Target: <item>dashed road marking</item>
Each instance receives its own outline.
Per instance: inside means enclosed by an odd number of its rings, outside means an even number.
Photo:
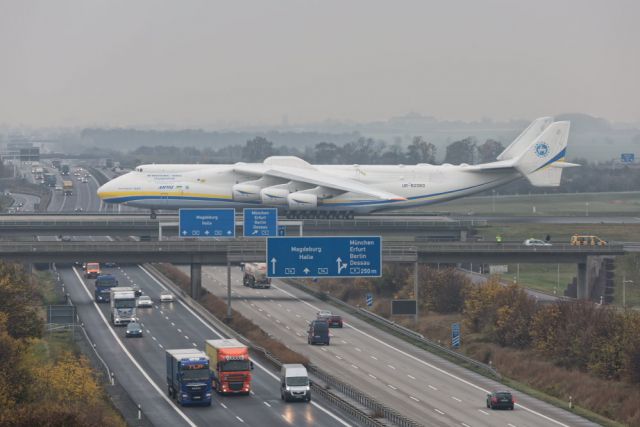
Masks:
[[[378,378],[372,374],[368,374],[371,378],[376,379]]]
[[[227,407],[224,403],[220,402],[220,404],[223,408],[227,409]]]
[[[410,379],[415,380],[416,378],[409,374],[406,375],[410,378]]]
[[[485,415],[489,415],[489,413],[481,409],[477,410]]]
[[[242,423],[244,423],[243,419],[238,416],[235,417]]]
[[[452,399],[458,402],[462,402],[462,400],[454,396],[451,396]]]
[[[437,391],[438,389],[435,387],[431,385],[429,385],[427,386],[433,390]]]
[[[413,396],[409,396],[409,398],[417,402],[419,402],[421,401],[417,398]]]
[[[375,360],[378,360],[377,357],[376,357],[372,355],[370,357]]]
[[[264,401],[266,402],[262,402],[268,407],[272,407],[271,406],[268,402]]]
[[[387,366],[392,369],[394,370],[397,369],[393,366],[388,364]]]
[[[440,414],[441,415],[445,415],[445,412],[442,411],[436,408],[434,408],[434,411]]]
[[[398,389],[394,386],[389,384],[387,386],[392,389],[395,390],[396,390]]]

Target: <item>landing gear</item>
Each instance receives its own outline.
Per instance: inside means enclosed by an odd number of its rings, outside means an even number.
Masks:
[[[156,211],[153,209],[151,209],[150,212],[150,219],[156,219],[157,217]]]

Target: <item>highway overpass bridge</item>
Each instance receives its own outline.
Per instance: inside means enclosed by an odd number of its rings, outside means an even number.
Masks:
[[[115,241],[80,241],[64,242],[36,241],[32,242],[0,241],[0,259],[18,261],[26,263],[69,263],[79,261],[110,261],[122,263],[168,262],[178,264],[190,264],[192,275],[192,294],[197,297],[200,287],[200,273],[202,265],[229,265],[244,262],[264,262],[266,258],[266,247],[264,239],[239,239],[230,240],[194,241],[171,240],[155,242]],[[456,263],[465,262],[498,264],[519,263],[575,263],[578,267],[578,298],[588,298],[589,273],[587,265],[591,257],[624,255],[623,246],[613,245],[600,247],[574,246],[563,244],[536,247],[512,243],[461,243],[403,242],[397,241],[385,243],[383,239],[382,262],[423,263]]]
[[[149,236],[157,240],[161,226],[163,236],[178,236],[178,215],[159,215],[157,219],[150,219],[148,215],[88,214],[71,215],[67,214],[59,215],[48,213],[46,214],[0,215],[0,235],[6,236],[27,235],[87,235],[96,236],[100,235],[121,236]],[[301,226],[304,234],[323,235],[368,235],[373,234],[411,236],[413,240],[466,241],[468,237],[474,236],[477,228],[487,226],[486,220],[455,220],[445,217],[422,216],[424,217],[364,216],[349,220],[323,219],[280,220],[279,223],[285,226],[287,235],[298,235]],[[237,235],[242,235],[242,215],[237,216]]]

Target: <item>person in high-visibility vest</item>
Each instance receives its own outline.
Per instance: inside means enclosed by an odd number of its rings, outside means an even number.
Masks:
[[[502,243],[502,238],[500,234],[499,234],[497,235],[496,236],[496,242],[498,243]]]

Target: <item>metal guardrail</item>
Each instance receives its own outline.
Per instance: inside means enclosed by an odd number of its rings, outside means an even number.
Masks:
[[[343,383],[314,365],[307,366],[311,374],[355,401],[372,410],[374,414],[381,414],[387,419],[400,427],[420,427],[421,425],[399,414],[394,410],[383,405],[364,393]],[[167,278],[157,269],[152,265],[146,264],[145,268],[175,293],[181,296],[184,302],[192,309],[226,334],[237,339],[249,347],[252,351],[260,353],[275,366],[279,368],[284,364],[276,357],[264,348],[253,343],[248,339],[222,322]],[[367,427],[380,427],[385,425],[372,416],[367,414],[355,406],[314,382],[312,386],[314,391],[321,395]]]

